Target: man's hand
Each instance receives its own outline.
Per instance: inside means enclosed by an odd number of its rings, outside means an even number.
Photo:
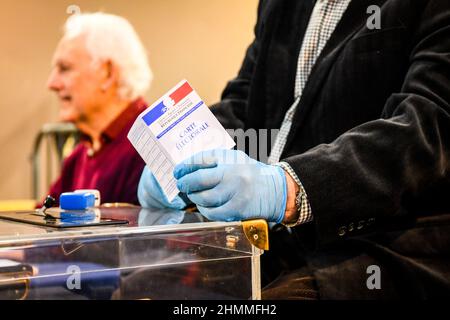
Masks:
[[[283,220],[286,208],[287,188],[285,173],[282,168],[263,164],[250,158],[244,153],[240,151],[216,149],[198,153],[177,165],[174,170],[174,176],[178,181],[177,185],[181,192],[186,193],[189,199],[196,204],[199,211],[210,220],[216,220],[233,221],[254,218],[263,218],[270,222],[275,222],[279,223]]]
[[[156,179],[152,173],[146,165],[143,171],[140,180],[138,188],[138,200],[142,207],[147,208],[153,207],[154,208],[168,208],[180,210],[186,206],[186,203],[178,196],[171,202],[169,202]]]

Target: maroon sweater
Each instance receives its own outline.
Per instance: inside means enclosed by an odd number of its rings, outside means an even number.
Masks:
[[[77,189],[99,189],[101,196],[101,202],[124,202],[138,204],[137,193],[137,188],[141,174],[145,164],[143,160],[135,150],[127,138],[127,134],[136,118],[147,106],[141,98],[134,102],[111,123],[102,134],[102,148],[93,154],[90,141],[87,137],[82,137],[81,141],[64,161],[61,175],[51,187],[49,193],[59,201],[59,195],[63,192],[73,191]]]

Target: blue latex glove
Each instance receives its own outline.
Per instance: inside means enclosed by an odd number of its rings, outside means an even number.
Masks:
[[[287,191],[287,184],[284,170],[276,166],[267,165],[252,159],[241,151],[216,149],[198,153],[177,165],[174,170],[174,176],[178,180],[177,185],[181,192],[185,192],[190,200],[197,205],[200,212],[210,220],[220,220],[229,221],[244,220],[252,218],[263,218],[270,222],[280,223],[284,217],[286,207]]]
[[[176,196],[172,202],[169,202],[156,179],[153,174],[147,166],[145,166],[140,179],[138,187],[138,200],[142,207],[147,208],[169,208],[173,209],[180,210],[186,207],[186,203],[182,200],[180,196]]]

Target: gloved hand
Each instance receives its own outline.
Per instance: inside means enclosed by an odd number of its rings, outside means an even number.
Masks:
[[[263,218],[270,222],[280,223],[284,217],[286,207],[287,191],[287,184],[284,170],[276,166],[266,165],[250,158],[244,152],[233,150],[216,149],[198,153],[177,165],[174,170],[174,176],[178,180],[177,185],[181,192],[186,193],[189,199],[196,204],[200,212],[210,220],[216,220],[233,221],[254,218]]]
[[[153,174],[147,166],[145,166],[139,182],[138,189],[138,200],[142,207],[147,208],[153,207],[154,208],[168,208],[180,210],[184,208],[186,204],[181,198],[180,196],[175,197],[173,201],[169,202],[167,198],[161,188],[158,182]]]

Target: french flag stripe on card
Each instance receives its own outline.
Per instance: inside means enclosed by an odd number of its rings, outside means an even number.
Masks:
[[[146,124],[148,126],[152,124],[154,122],[166,112],[167,108],[164,104],[165,103],[161,102],[145,114],[142,118]]]
[[[190,93],[193,91],[192,87],[190,86],[188,82],[186,82],[182,85],[172,93],[169,95],[170,97],[174,102],[174,104],[176,104],[182,100],[184,98]]]
[[[158,104],[149,111],[143,117],[144,122],[149,126],[159,118],[167,111],[169,107],[178,103],[194,90],[192,88],[187,81],[182,84],[182,85],[169,95],[169,97],[172,101],[172,103],[168,102],[166,106],[163,101],[159,102]]]

